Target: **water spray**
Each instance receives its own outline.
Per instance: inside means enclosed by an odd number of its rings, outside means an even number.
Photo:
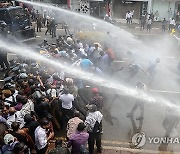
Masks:
[[[141,99],[147,102],[152,103],[157,105],[157,103],[169,107],[173,107],[177,109],[177,106],[176,106],[167,100],[162,98],[148,95],[144,93],[141,95],[137,95],[137,93],[136,89],[133,89],[129,87],[127,87],[123,85],[119,82],[116,82],[110,81],[94,75],[95,74],[90,73],[77,69],[73,68],[75,67],[65,65],[52,59],[47,58],[24,46],[23,45],[11,44],[11,46],[6,42],[4,40],[0,39],[0,47],[6,50],[7,51],[13,52],[24,57],[38,61],[41,61],[47,64],[63,71],[81,79],[88,81],[103,87],[105,88],[109,88],[115,90],[117,94],[122,95],[122,94]],[[178,107],[179,109],[180,111],[180,107]]]

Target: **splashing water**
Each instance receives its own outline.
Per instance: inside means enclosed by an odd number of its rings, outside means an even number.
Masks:
[[[115,90],[117,94],[123,94],[137,98],[139,98],[145,100],[146,102],[153,103],[161,105],[165,106],[174,107],[177,109],[177,106],[171,103],[167,100],[163,98],[154,96],[151,96],[144,93],[144,94],[140,96],[138,95],[136,90],[129,87],[125,86],[119,82],[112,81],[106,80],[96,76],[93,74],[88,73],[81,70],[75,69],[69,66],[63,64],[59,62],[46,58],[45,57],[40,55],[25,47],[21,47],[21,45],[19,45],[11,44],[11,46],[6,42],[1,39],[0,42],[0,46],[7,50],[11,51],[9,52],[14,52],[22,56],[27,56],[32,58],[30,59],[39,60],[45,62],[51,65],[56,68],[60,68],[66,72],[78,77],[79,78],[83,79],[108,88],[113,89]],[[64,20],[64,16],[71,21],[72,24],[75,25],[80,28],[82,27],[87,30],[92,30],[92,26],[95,22],[97,27],[96,32],[98,31],[105,33],[109,31],[111,32],[111,37],[102,39],[101,41],[105,42],[105,44],[114,41],[113,45],[118,47],[120,46],[122,51],[126,51],[130,48],[134,48],[134,44],[139,45],[141,45],[141,51],[142,49],[146,52],[147,47],[142,44],[139,40],[136,40],[134,36],[128,32],[113,25],[86,15],[83,15],[52,6],[50,4],[36,3],[38,2],[23,1],[26,3],[41,8],[51,9],[52,10],[57,12],[59,17],[56,16],[56,20],[59,20],[59,18],[63,18]],[[144,57],[144,53],[141,53],[141,56]],[[150,56],[146,56],[147,58],[152,57]],[[151,50],[148,47],[148,51]]]
[[[24,45],[11,44],[11,46],[6,42],[4,40],[0,39],[0,47],[6,50],[7,51],[13,52],[24,57],[38,61],[41,61],[50,65],[54,67],[55,68],[62,70],[65,72],[69,73],[78,78],[81,79],[94,83],[103,87],[108,88],[115,90],[117,94],[122,94],[137,98],[141,99],[147,102],[157,104],[164,106],[173,107],[177,109],[177,106],[176,106],[168,101],[168,100],[158,97],[152,96],[146,95],[148,94],[137,95],[137,91],[136,90],[123,85],[121,83],[117,82],[110,81],[99,77],[94,75],[95,74],[88,73],[78,69],[73,68],[70,66],[65,65],[61,63],[45,57],[41,55],[40,55],[32,50],[27,48],[28,47],[21,47]]]

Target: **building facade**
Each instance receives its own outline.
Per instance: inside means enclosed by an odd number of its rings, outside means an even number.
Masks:
[[[113,17],[116,18],[125,18],[125,15],[127,11],[134,10],[134,17],[135,19],[139,19],[142,15],[147,13],[149,14],[153,14],[154,16],[154,20],[157,21],[162,21],[164,17],[167,20],[171,19],[169,18],[174,18],[179,20],[180,8],[180,0],[113,0]]]
[[[141,14],[146,14],[144,13],[149,12],[151,4],[150,2],[152,1],[148,0],[114,0],[113,3],[113,17],[116,18],[125,18],[125,16],[127,12],[128,11],[132,11],[133,9],[134,13],[133,18],[138,19],[143,15]]]
[[[88,14],[95,17],[99,18],[103,18],[105,15],[106,14],[110,12],[110,2],[106,0],[68,0],[70,1],[69,6],[70,4],[69,8],[74,11],[77,12],[84,14]]]
[[[178,5],[177,5],[179,2],[175,0],[151,0],[151,13],[155,14],[154,15],[154,20],[157,21],[162,21],[164,17],[165,18],[167,19],[165,20],[169,20],[171,18],[176,18],[176,14],[178,10],[178,6],[177,8]]]

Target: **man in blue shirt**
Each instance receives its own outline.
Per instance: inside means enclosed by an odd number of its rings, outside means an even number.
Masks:
[[[83,55],[82,58],[82,59],[80,63],[81,69],[85,71],[89,70],[92,65],[93,67],[93,64],[90,60],[86,58],[87,57]]]

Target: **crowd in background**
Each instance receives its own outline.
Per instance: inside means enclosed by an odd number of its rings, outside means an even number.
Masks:
[[[56,142],[56,148],[48,153],[63,152],[69,153],[69,147],[72,154],[88,153],[93,154],[95,142],[98,154],[102,152],[101,137],[103,132],[102,125],[102,120],[103,116],[101,112],[104,106],[105,98],[101,91],[101,87],[68,73],[62,69],[56,69],[41,61],[35,61],[18,56],[18,58],[9,62],[7,60],[7,53],[2,49],[1,63],[2,71],[5,73],[3,86],[0,91],[0,128],[2,128],[0,133],[0,145],[1,153],[37,153],[42,154],[48,151],[49,140],[53,140],[57,131],[60,135],[66,137],[66,141],[58,140]],[[111,73],[111,64],[115,57],[113,50],[107,46],[102,47],[99,43],[85,43],[71,35],[72,36],[67,36],[57,37],[56,42],[51,44],[45,39],[41,45],[40,43],[40,54],[51,60],[59,62],[68,67],[80,70],[94,74],[95,76],[104,77]],[[48,26],[47,29],[46,34],[57,35],[53,34],[53,29],[48,30]],[[37,30],[41,30],[39,27]]]

